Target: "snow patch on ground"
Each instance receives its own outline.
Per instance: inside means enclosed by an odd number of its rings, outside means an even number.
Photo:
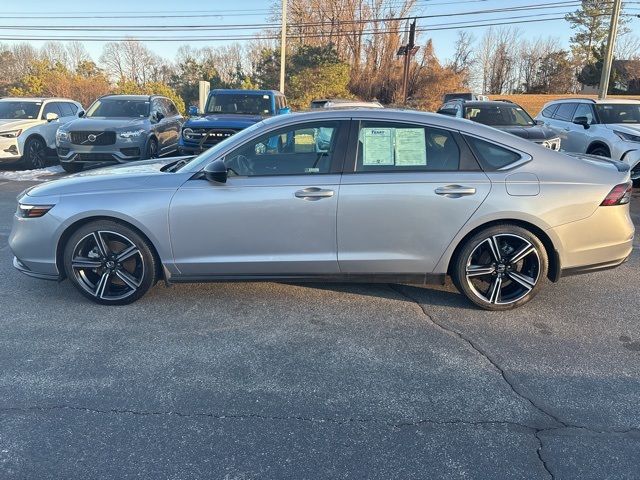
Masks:
[[[17,181],[44,181],[59,177],[64,171],[60,165],[56,165],[40,169],[8,171],[0,171],[0,181],[6,180]]]

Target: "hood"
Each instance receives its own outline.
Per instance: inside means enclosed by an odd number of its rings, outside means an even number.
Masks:
[[[133,190],[139,190],[178,187],[184,180],[184,175],[160,171],[163,167],[180,159],[174,157],[169,159],[155,159],[105,167],[75,174],[56,180],[38,185],[28,190],[27,194],[32,197],[55,196],[94,192]]]
[[[0,131],[8,131],[31,126],[35,124],[43,123],[43,121],[36,119],[0,119]]]
[[[496,126],[496,128],[523,138],[534,141],[547,140],[558,136],[548,127],[540,125],[532,125],[530,126]]]
[[[149,120],[145,118],[115,118],[93,117],[91,118],[78,118],[64,125],[64,130],[95,130],[99,131],[103,130],[120,131],[132,128],[142,128]]]
[[[606,127],[612,130],[616,130],[620,131],[634,135],[640,135],[640,124],[620,123],[618,124],[605,124]]]
[[[246,115],[224,114],[218,115],[212,114],[210,115],[190,118],[185,122],[184,127],[197,128],[235,128],[242,129],[261,121],[266,117],[259,115]]]

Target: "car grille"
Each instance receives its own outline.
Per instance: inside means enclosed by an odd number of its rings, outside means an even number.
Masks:
[[[210,146],[214,145],[231,136],[238,132],[240,130],[230,129],[211,129],[202,128],[198,129],[192,129],[193,133],[192,132],[189,136],[185,136],[185,140],[194,141],[199,143],[202,139],[203,135],[209,134],[204,143],[204,145]]]
[[[85,153],[81,154],[77,154],[73,160],[80,161],[113,161],[114,157],[110,154],[106,153]]]
[[[71,143],[77,145],[113,145],[116,141],[116,133],[111,131],[72,131],[70,133]]]

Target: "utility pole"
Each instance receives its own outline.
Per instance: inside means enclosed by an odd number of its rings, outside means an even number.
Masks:
[[[285,87],[285,73],[286,51],[286,44],[287,16],[287,0],[282,0],[282,15],[281,38],[280,67],[280,92],[284,93]]]
[[[415,38],[416,20],[414,19],[410,26],[408,43],[400,47],[397,53],[398,56],[404,56],[404,68],[403,73],[402,94],[403,104],[406,104],[408,96],[408,87],[410,64],[411,56],[415,54],[419,47],[415,47]]]
[[[618,25],[621,8],[622,0],[614,0],[613,9],[610,22],[610,27],[607,42],[606,54],[604,60],[600,82],[598,99],[606,99],[608,89],[616,40],[617,36]]]

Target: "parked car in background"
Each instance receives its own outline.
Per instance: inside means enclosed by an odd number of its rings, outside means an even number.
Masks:
[[[278,91],[269,90],[214,89],[209,93],[205,106],[205,112],[198,112],[197,107],[189,107],[190,118],[184,124],[180,138],[179,148],[181,153],[186,155],[199,153],[244,129],[270,116],[289,113],[290,109],[287,105],[286,97]]]
[[[63,98],[33,98],[5,97],[0,100],[0,163],[22,164],[26,168],[41,168],[45,166],[48,157],[55,158],[56,129],[77,118],[82,111],[82,105],[75,101]]]
[[[457,93],[448,93],[443,96],[443,103],[449,102],[451,100],[458,99],[474,101],[487,101],[488,97],[485,95],[468,92],[461,92]]]
[[[68,172],[79,172],[85,165],[105,162],[122,163],[172,154],[177,151],[180,132],[184,119],[170,99],[162,96],[154,95],[106,95],[95,101],[88,109],[84,117],[75,120],[58,129],[56,136],[57,153],[62,167]]]
[[[561,146],[560,137],[551,129],[539,124],[521,107],[513,102],[500,100],[494,101],[471,101],[456,99],[442,105],[437,113],[467,119],[493,127],[532,141],[553,150],[559,150]]]
[[[555,131],[562,141],[563,149],[569,152],[586,153],[621,160],[631,167],[631,175],[633,179],[640,179],[640,101],[617,99],[599,100],[579,98],[552,101],[544,105],[536,119]]]
[[[384,108],[383,105],[376,101],[364,101],[356,99],[344,99],[334,98],[332,99],[323,99],[313,100],[310,104],[310,109],[329,108],[354,108],[358,107],[371,108]]]
[[[447,273],[467,299],[487,310],[507,310],[528,302],[549,278],[554,281],[565,275],[614,267],[625,261],[632,251],[634,228],[629,211],[631,184],[627,164],[599,157],[575,158],[484,125],[434,114],[383,109],[326,110],[268,118],[223,141],[188,163],[184,159],[104,168],[90,175],[64,178],[35,186],[21,195],[9,242],[16,268],[29,275],[58,280],[68,278],[85,297],[102,304],[127,304],[141,297],[156,281],[178,282],[264,280],[286,281],[443,282]]]

